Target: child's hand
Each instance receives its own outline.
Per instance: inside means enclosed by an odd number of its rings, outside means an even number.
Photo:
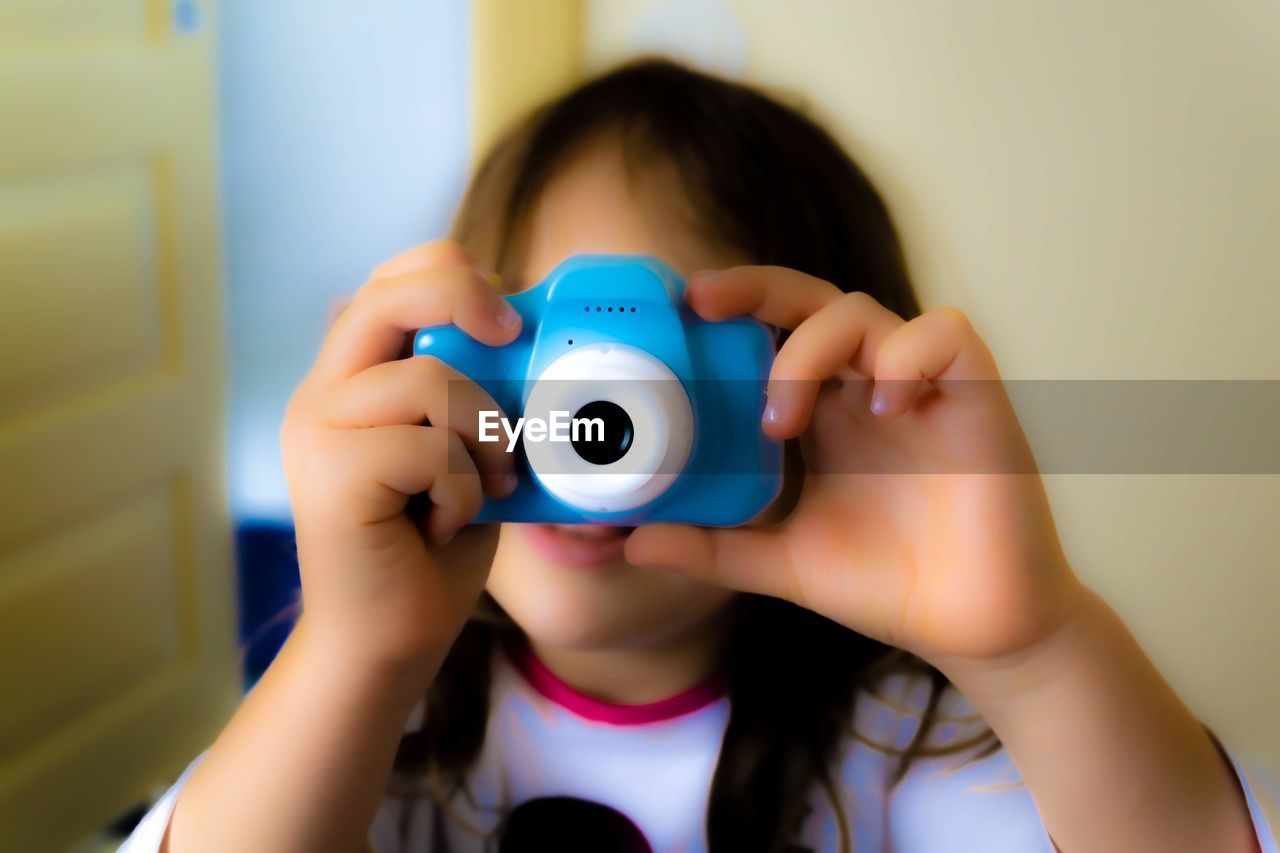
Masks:
[[[692,279],[686,296],[695,313],[711,321],[746,314],[794,331],[781,349],[771,373],[764,429],[778,439],[801,437],[807,475],[794,513],[778,526],[715,530],[666,525],[643,526],[630,536],[626,553],[629,563],[666,567],[717,584],[787,598],[869,636],[913,652],[932,662],[989,659],[1025,649],[1050,635],[1074,610],[1083,596],[1061,550],[1040,478],[991,354],[961,312],[943,307],[906,322],[864,294],[844,294],[831,284],[795,271],[776,267],[740,267]]]
[[[290,401],[282,433],[283,455],[296,525],[303,594],[302,630],[311,642],[363,665],[424,672],[440,659],[460,629],[482,589],[497,540],[492,526],[464,527],[479,509],[484,494],[505,495],[516,485],[508,456],[498,444],[478,443],[478,409],[498,409],[490,395],[433,357],[401,358],[410,332],[418,327],[454,323],[476,339],[492,345],[508,344],[519,332],[520,318],[484,279],[461,248],[451,242],[420,246],[379,267],[335,322],[312,369]],[[411,504],[410,497],[422,493],[430,500]]]

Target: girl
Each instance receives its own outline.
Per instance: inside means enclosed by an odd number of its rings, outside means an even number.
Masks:
[[[945,307],[920,314],[890,217],[872,185],[821,128],[759,91],[652,60],[600,77],[542,109],[495,147],[476,175],[448,242],[418,247],[380,266],[337,322],[289,408],[282,434],[303,585],[303,612],[285,647],[211,748],[193,763],[133,834],[130,850],[373,850],[989,851],[1245,851],[1275,848],[1261,793],[1175,696],[1112,611],[1075,577],[1060,546],[1039,476],[989,351],[961,312]],[[501,445],[477,443],[477,410],[497,408],[481,390],[433,358],[400,358],[411,329],[452,322],[487,345],[511,342],[521,322],[487,282],[494,270],[511,291],[534,285],[563,257],[584,252],[658,255],[688,277],[688,307],[708,321],[748,314],[783,330],[761,429],[792,444],[794,467],[785,495],[761,523],[731,530],[467,524],[485,496],[509,493],[515,477]]]

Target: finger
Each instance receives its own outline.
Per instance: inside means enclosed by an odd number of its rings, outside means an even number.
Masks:
[[[434,267],[429,269],[373,280],[365,285],[335,323],[323,347],[312,375],[320,384],[331,384],[354,375],[365,368],[400,356],[408,333],[421,327],[453,323],[476,340],[492,346],[506,345],[519,333],[521,319],[519,314],[469,267]]]
[[[368,522],[382,521],[403,511],[410,496],[426,493],[432,505],[427,520],[428,533],[434,541],[444,542],[472,519],[482,506],[483,496],[477,471],[461,438],[447,428],[400,425],[345,431],[343,457],[349,465],[344,477],[357,495],[363,483],[371,487]]]
[[[469,267],[477,271],[483,279],[495,288],[501,289],[502,281],[501,276],[473,258],[460,244],[450,239],[421,245],[413,248],[379,265],[370,275],[371,279],[395,276],[439,266],[458,266]]]
[[[788,329],[793,329],[824,306],[840,297],[843,293],[833,284],[795,270],[774,266],[739,266],[720,271],[699,272],[691,276],[686,288],[686,300],[695,313],[707,320],[721,320],[736,316],[750,315],[766,323]]]
[[[482,506],[483,497],[480,479],[473,460],[460,436],[452,431],[447,431],[447,469],[439,474],[427,492],[432,504],[427,524],[428,534],[434,541],[442,544],[449,542],[460,529],[471,522]]]
[[[376,266],[368,278],[373,279],[391,277],[438,266],[452,266],[471,267],[475,266],[475,261],[460,244],[450,239],[418,245]]]
[[[882,342],[905,322],[864,292],[847,293],[826,304],[798,326],[779,351],[772,366],[767,392],[768,404],[763,415],[763,428],[772,438],[783,439],[797,436],[807,428],[823,380],[838,376],[849,367],[869,378],[875,374],[875,356]]]
[[[433,356],[418,356],[377,364],[334,386],[322,401],[322,416],[330,426],[346,429],[425,423],[445,427],[458,434],[475,460],[487,493],[500,497],[507,496],[515,487],[512,454],[506,452],[504,442],[480,442],[480,411],[503,411],[485,390],[459,372]]]
[[[782,536],[776,531],[757,528],[710,529],[670,524],[654,524],[638,528],[629,535],[625,545],[625,559],[633,565],[665,568],[698,581],[736,590],[795,599],[797,592],[790,582],[794,576],[788,567]]]
[[[446,240],[423,244],[412,248],[378,265],[370,274],[369,280],[385,278],[439,266],[456,266],[477,268],[475,263],[461,245],[453,241]],[[340,295],[330,304],[327,327],[331,327],[350,304],[353,298],[349,295]]]
[[[999,381],[999,375],[993,357],[964,314],[956,308],[944,307],[929,311],[904,324],[885,339],[876,352],[871,412],[883,418],[893,418],[908,410],[926,382],[937,380],[971,380],[977,382]]]
[[[333,325],[351,303],[351,296],[337,296],[330,304],[327,317],[326,328],[332,327]]]

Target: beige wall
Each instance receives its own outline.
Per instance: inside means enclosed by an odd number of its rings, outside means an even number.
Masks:
[[[955,304],[969,312],[1010,378],[1280,378],[1280,8],[1273,0],[1218,2],[925,2],[718,0],[586,0],[586,65],[594,70],[637,51],[666,51],[803,96],[832,125],[882,187],[896,213],[926,305]],[[1048,477],[1058,522],[1077,570],[1114,603],[1192,707],[1234,747],[1280,764],[1280,476],[1063,476]]]
[[[504,0],[470,0],[470,83],[469,94],[471,149],[477,153],[485,152],[509,124],[545,98],[571,84],[581,74],[582,0],[529,0],[523,3]]]

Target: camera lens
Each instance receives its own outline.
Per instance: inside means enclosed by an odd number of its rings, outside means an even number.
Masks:
[[[652,353],[616,342],[598,342],[573,347],[528,380],[522,415],[552,424],[572,413],[568,435],[556,440],[526,440],[523,445],[530,471],[550,496],[576,510],[593,513],[620,513],[646,505],[665,492],[680,476],[689,458],[695,432],[690,397],[676,374]]]
[[[574,416],[574,421],[581,423],[573,430],[572,444],[575,451],[584,460],[596,465],[606,465],[614,463],[626,455],[632,444],[633,436],[633,422],[623,408],[613,402],[598,400],[585,404]]]

